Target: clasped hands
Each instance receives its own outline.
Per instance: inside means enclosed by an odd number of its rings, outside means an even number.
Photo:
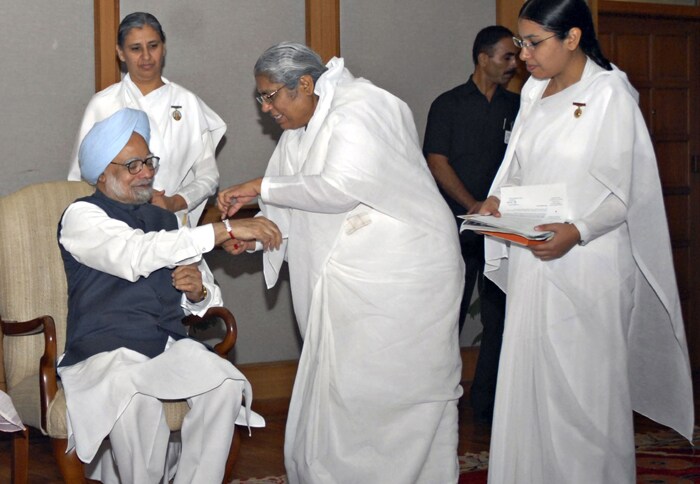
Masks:
[[[580,240],[580,232],[573,223],[549,223],[536,226],[534,229],[538,231],[552,231],[554,235],[546,242],[528,247],[534,256],[544,261],[554,260],[563,256],[576,245]],[[482,204],[478,212],[479,215],[491,215],[495,217],[502,216],[499,210],[500,202],[500,198],[493,196],[489,196]]]
[[[262,243],[264,250],[270,250],[279,248],[283,237],[276,225],[265,217],[253,217],[255,218],[238,219],[230,221],[235,238],[230,238],[220,245],[230,254],[237,255],[247,250],[254,250],[257,241]],[[260,193],[262,178],[257,178],[241,184],[232,186],[218,193],[217,206],[222,215],[222,219],[233,216],[241,208],[256,199]]]

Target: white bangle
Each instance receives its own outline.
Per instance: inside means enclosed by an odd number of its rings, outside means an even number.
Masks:
[[[228,233],[231,239],[235,240],[235,235],[234,237],[233,231],[230,224],[229,219],[224,219],[223,222]]]

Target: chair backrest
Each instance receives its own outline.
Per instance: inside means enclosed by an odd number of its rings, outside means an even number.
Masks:
[[[57,240],[57,225],[66,207],[76,199],[93,193],[95,188],[84,182],[59,181],[31,185],[0,199],[0,316],[5,320],[25,321],[44,315],[52,316],[56,324],[58,355],[63,352],[65,344],[67,305],[67,284]],[[41,335],[28,338],[4,338],[3,351],[6,383],[8,390],[29,375],[38,373],[38,362],[45,346]]]

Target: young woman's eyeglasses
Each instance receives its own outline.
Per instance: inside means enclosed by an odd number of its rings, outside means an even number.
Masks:
[[[114,162],[110,162],[110,164],[114,164],[120,166],[125,167],[131,175],[135,175],[141,172],[144,166],[156,172],[159,166],[159,162],[160,158],[154,155],[150,155],[144,159],[134,158],[123,164]]]
[[[554,34],[538,41],[525,41],[517,37],[512,37],[513,42],[515,46],[521,49],[534,50],[538,45],[547,40],[556,36],[558,34]]]
[[[257,95],[255,98],[261,105],[266,104],[270,104],[273,102],[276,95],[281,89],[285,87],[284,85],[276,90],[270,93]]]

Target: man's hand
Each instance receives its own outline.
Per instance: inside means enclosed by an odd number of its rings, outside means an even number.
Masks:
[[[172,274],[172,282],[174,287],[180,291],[185,293],[188,300],[192,302],[200,302],[205,298],[204,288],[202,280],[202,275],[197,264],[177,266]]]
[[[262,243],[264,250],[278,249],[282,241],[282,235],[276,225],[268,219],[264,217],[252,217],[254,218],[229,219],[232,233],[236,240],[250,242],[260,241]],[[225,243],[228,240],[233,240],[223,227],[223,223],[216,223],[220,227],[215,229],[216,242],[220,245]]]
[[[530,249],[535,256],[544,261],[554,260],[563,256],[580,241],[580,233],[574,224],[560,223],[552,223],[536,226],[534,230],[545,231],[550,231],[555,234],[550,240],[544,243],[531,246]]]
[[[261,188],[262,178],[257,178],[241,184],[232,186],[224,190],[219,192],[217,199],[217,205],[222,214],[222,219],[233,216],[240,208],[254,200],[261,193]]]
[[[229,239],[220,246],[228,253],[232,255],[238,255],[248,250],[255,250],[255,241],[246,241],[235,239]]]

